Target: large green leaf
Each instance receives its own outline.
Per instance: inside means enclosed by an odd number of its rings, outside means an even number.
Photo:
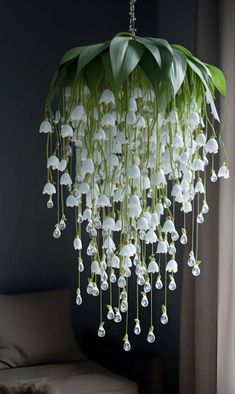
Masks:
[[[133,71],[138,64],[144,52],[145,48],[142,44],[139,43],[135,40],[129,37],[116,37],[111,41],[110,48],[110,56],[115,86],[116,94],[119,91],[123,83]]]
[[[99,56],[95,58],[85,66],[85,75],[89,89],[92,91],[96,86],[98,86],[101,81],[104,77],[104,70],[102,62],[100,57]]]
[[[61,60],[60,65],[64,65],[63,64],[72,60],[73,60],[79,56],[81,52],[84,47],[75,47],[77,48],[73,48],[66,52],[64,56],[63,56]]]
[[[136,37],[136,40],[145,46],[153,56],[155,59],[159,67],[162,65],[160,52],[156,44],[155,44],[150,40],[146,38],[138,37]]]
[[[187,57],[193,57],[192,53],[186,48],[178,44],[172,44],[172,48],[175,48],[179,50],[184,53]]]
[[[140,66],[143,70],[147,78],[151,84],[154,91],[156,95],[160,111],[164,111],[173,96],[173,88],[168,77],[163,77],[162,72],[155,59],[149,51],[145,51],[145,52],[140,62]]]
[[[169,78],[173,87],[174,91],[175,96],[176,95],[182,84],[184,80],[187,68],[187,59],[185,55],[177,49],[173,48],[173,59],[169,72]]]
[[[215,86],[221,94],[225,97],[226,95],[226,81],[223,72],[218,68],[214,66],[207,64],[206,66],[210,71],[212,80]]]
[[[170,44],[164,39],[149,37],[148,36],[148,40],[149,40],[158,45],[159,46],[166,48],[172,55],[173,53],[172,48]]]
[[[145,51],[145,52],[140,62],[140,66],[144,72],[147,78],[151,84],[156,95],[158,92],[158,85],[160,81],[161,77],[161,71],[153,56],[149,51]]]
[[[110,46],[110,42],[106,42],[104,43],[93,45],[88,46],[83,48],[79,56],[77,73],[79,73],[84,66],[85,66],[97,56]]]
[[[192,60],[187,59],[187,61],[192,70],[196,73],[202,82],[205,88],[207,101],[211,108],[211,111],[215,119],[219,122],[220,122],[219,116],[214,103],[214,99],[213,98],[207,82],[203,75],[203,73],[199,65],[194,63],[194,61]]]
[[[101,59],[104,69],[105,74],[105,78],[106,78],[110,86],[113,91],[115,90],[115,87],[113,75],[111,62],[109,52],[105,52],[101,54]]]

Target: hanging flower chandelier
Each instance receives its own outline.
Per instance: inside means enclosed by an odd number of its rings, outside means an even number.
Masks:
[[[206,184],[208,171],[212,182],[216,182],[218,177],[229,178],[226,150],[218,133],[219,118],[214,102],[216,88],[224,97],[226,93],[224,76],[218,68],[201,62],[182,46],[169,44],[166,40],[154,38],[143,38],[135,35],[134,0],[130,2],[130,32],[117,34],[111,41],[70,50],[64,55],[52,81],[45,107],[45,119],[41,124],[39,132],[46,134],[47,181],[42,192],[50,197],[46,207],[54,208],[53,195],[56,194],[57,219],[53,234],[58,239],[66,227],[65,207],[74,208],[76,230],[73,244],[78,260],[78,283],[76,303],[82,305],[81,277],[85,265],[89,267],[89,277],[85,280],[87,293],[99,298],[100,318],[98,334],[101,338],[105,335],[104,314],[106,309],[108,319],[118,323],[125,319],[124,348],[127,352],[131,347],[128,337],[128,312],[130,308],[135,309],[134,334],[141,334],[140,307],[150,307],[149,329],[146,340],[152,344],[155,340],[153,309],[153,300],[157,291],[161,291],[163,302],[160,320],[162,324],[168,323],[167,304],[168,293],[176,289],[175,275],[178,270],[176,250],[177,241],[184,245],[188,243],[187,224],[190,229],[190,251],[187,263],[195,277],[199,275],[201,262],[198,255],[198,229],[209,209],[206,197]],[[217,172],[214,158],[220,147],[224,150],[224,162]],[[136,302],[130,306],[128,302],[129,285],[136,290]],[[180,211],[183,216],[183,228],[177,232],[175,217]]]

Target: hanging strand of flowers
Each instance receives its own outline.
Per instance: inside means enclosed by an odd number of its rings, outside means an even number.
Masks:
[[[47,180],[42,193],[48,195],[47,208],[57,205],[57,218],[53,234],[58,239],[66,227],[66,208],[75,210],[75,231],[73,244],[78,260],[78,283],[76,303],[82,305],[81,276],[85,266],[89,266],[90,276],[84,279],[87,293],[99,298],[100,318],[97,334],[102,338],[105,334],[105,315],[107,311],[107,319],[118,323],[125,319],[124,348],[127,352],[131,347],[128,337],[129,327],[128,308],[137,310],[133,327],[135,335],[141,334],[139,305],[144,308],[150,307],[149,329],[146,340],[151,343],[155,341],[153,302],[156,293],[162,289],[162,313],[160,319],[162,324],[168,323],[167,304],[168,293],[176,290],[176,276],[178,268],[176,243],[189,244],[190,251],[187,263],[195,277],[199,275],[201,262],[198,255],[198,230],[209,210],[206,191],[206,175],[209,171],[211,181],[216,183],[217,177],[229,178],[228,162],[225,149],[218,132],[219,118],[214,102],[215,89],[225,96],[226,88],[223,74],[218,68],[201,62],[182,46],[170,44],[163,39],[139,37],[132,33],[118,34],[111,41],[70,50],[62,59],[51,85],[46,103],[45,118],[40,127],[40,132],[47,135],[46,150]],[[136,302],[130,306],[128,282],[133,279],[136,289]],[[224,153],[224,162],[217,172],[214,157],[221,146]],[[176,212],[182,212],[184,225],[181,230],[176,228]],[[189,241],[186,226],[186,216],[192,234]],[[118,287],[118,297],[113,297],[113,288]],[[88,235],[91,239],[82,255]]]

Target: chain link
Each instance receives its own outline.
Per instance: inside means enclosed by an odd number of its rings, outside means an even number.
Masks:
[[[131,35],[135,36],[136,31],[137,31],[135,27],[136,18],[135,15],[135,4],[137,0],[130,0],[130,13],[129,11],[130,18],[129,31],[131,34]]]

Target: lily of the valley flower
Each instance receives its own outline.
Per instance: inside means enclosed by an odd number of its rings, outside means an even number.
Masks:
[[[218,143],[216,139],[214,138],[210,138],[207,142],[205,146],[205,151],[209,153],[214,153],[214,154],[218,153]]]
[[[56,194],[56,189],[54,185],[50,182],[49,182],[47,183],[46,183],[43,189],[42,194],[48,194],[50,197],[52,194]]]
[[[151,273],[158,273],[159,271],[159,267],[155,260],[153,259],[152,258],[148,266],[148,272]]]
[[[110,89],[107,89],[103,91],[100,98],[100,104],[105,103],[103,104],[109,105],[107,104],[111,104],[115,105],[115,97],[113,93]]]
[[[82,242],[79,236],[78,236],[74,239],[73,243],[74,249],[77,250],[82,250]]]
[[[79,201],[78,200],[75,196],[71,194],[71,195],[68,196],[66,200],[66,206],[69,207],[74,207],[79,205]]]
[[[219,169],[218,173],[218,177],[222,177],[226,179],[230,178],[229,177],[229,171],[227,166],[225,165],[227,164],[223,164]]]
[[[52,133],[53,130],[52,129],[51,123],[49,121],[45,120],[41,123],[39,130],[39,133],[46,133],[44,134]]]
[[[172,273],[176,273],[178,270],[178,266],[177,262],[173,259],[171,260],[167,263],[166,270],[168,272]]]
[[[60,185],[66,185],[64,186],[70,185],[72,184],[72,180],[68,172],[65,172],[65,174],[64,172],[60,178]]]
[[[65,124],[61,126],[61,136],[64,138],[69,137],[73,137],[73,130],[71,126],[67,124]]]
[[[48,158],[47,163],[47,168],[51,168],[50,167],[54,170],[58,169],[59,165],[59,163],[60,163],[58,158],[56,157],[58,156],[52,155]]]
[[[77,105],[71,112],[70,117],[71,121],[80,121],[84,118],[85,114],[85,111],[83,106],[81,105]]]

